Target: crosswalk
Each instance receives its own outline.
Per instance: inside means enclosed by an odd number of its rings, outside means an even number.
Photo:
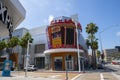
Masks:
[[[116,73],[108,72],[96,72],[92,73],[88,72],[90,73],[86,73],[84,74],[79,76],[76,80],[120,80],[120,78],[116,77],[115,74]],[[113,76],[113,74],[114,74],[114,75]]]

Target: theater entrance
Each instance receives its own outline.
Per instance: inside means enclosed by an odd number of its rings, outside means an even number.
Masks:
[[[62,57],[54,57],[54,69],[60,71],[62,70]]]

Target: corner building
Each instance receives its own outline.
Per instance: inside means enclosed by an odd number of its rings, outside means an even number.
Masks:
[[[44,53],[46,56],[46,67],[48,67],[48,69],[57,70],[63,71],[67,69],[67,70],[71,71],[74,70],[78,70],[78,55],[77,42],[77,38],[76,27],[78,31],[78,39],[79,51],[81,67],[82,69],[82,62],[83,60],[87,60],[88,56],[86,44],[86,40],[83,37],[81,33],[82,32],[82,28],[80,24],[80,23],[77,22],[77,26],[76,26],[74,21],[70,17],[60,16],[62,17],[57,17],[53,19],[54,20],[50,22],[52,23],[48,26],[46,31],[47,31],[48,47],[48,49],[44,51]],[[70,59],[68,60],[66,60],[67,55],[68,56],[70,56]]]
[[[18,26],[25,18],[26,12],[25,8],[23,6],[19,1],[20,0],[0,0],[0,41],[5,40],[5,41],[9,40],[9,38],[13,36],[17,36],[17,37],[19,36],[18,33],[21,34],[19,30],[18,32],[16,31],[15,30]],[[21,60],[18,60],[18,55],[21,55],[17,53],[11,54],[10,52],[9,57],[9,59],[13,61],[13,64],[14,62],[17,67],[17,63]],[[3,63],[6,58],[7,60],[8,54],[6,51],[6,49],[2,50],[4,51],[0,51],[0,56],[1,54],[0,59],[0,64],[1,64]],[[15,34],[12,33],[15,31],[15,33]],[[1,66],[0,66],[1,69],[3,67]]]

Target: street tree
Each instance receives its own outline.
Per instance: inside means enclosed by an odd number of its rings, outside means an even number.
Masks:
[[[6,45],[5,41],[0,41],[0,56],[2,55],[1,51],[2,53],[2,49],[3,51],[5,47],[6,49]]]
[[[8,49],[12,48],[12,53],[14,53],[14,48],[18,45],[19,41],[18,37],[14,36],[11,38],[10,37],[10,41],[9,39],[7,43],[7,48],[10,48]]]
[[[31,44],[33,40],[33,38],[31,36],[31,35],[28,31],[21,39],[19,45],[24,48],[27,48],[28,41],[28,39]]]
[[[96,55],[96,56],[98,60],[98,62],[101,56],[101,53],[98,49]]]
[[[24,65],[24,60],[26,59],[24,59],[27,52],[28,39],[31,44],[33,42],[33,38],[32,38],[30,33],[28,31],[21,39],[19,42],[19,45],[23,48],[21,49],[25,52],[21,52],[23,53],[23,63]]]
[[[95,26],[97,25],[93,23],[89,23],[88,25],[87,23],[86,31],[88,34],[88,40],[86,44],[88,45],[86,46],[89,46],[92,50],[92,61],[93,69],[96,69],[96,56],[95,52],[98,48],[98,44],[97,40],[95,36],[95,32],[96,34],[98,30],[98,26]]]

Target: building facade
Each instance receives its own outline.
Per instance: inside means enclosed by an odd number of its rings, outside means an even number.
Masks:
[[[49,26],[41,26],[36,28],[30,29],[29,30],[25,28],[17,29],[13,32],[13,36],[18,36],[16,37],[21,38],[28,32],[30,33],[33,39],[33,43],[30,44],[29,55],[29,65],[32,64],[36,65],[39,68],[37,69],[42,69],[47,68],[45,69],[60,70],[66,70],[67,67],[67,70],[78,70],[78,50],[79,50],[81,69],[83,66],[83,62],[85,62],[88,58],[88,54],[87,50],[86,41],[83,37],[81,33],[82,31],[81,25],[78,23],[77,22],[77,27],[76,26],[75,23],[71,18],[62,16],[62,17],[55,18]],[[12,58],[16,60],[12,60],[15,62],[16,66],[18,66],[22,68],[25,66],[25,62],[22,62],[27,60],[23,60],[23,58],[25,59],[27,58],[24,58],[26,54],[26,50],[22,48],[19,46],[17,46],[14,50],[15,54],[13,55],[17,55],[17,59],[12,57]],[[77,38],[76,27],[77,29],[78,31],[78,46],[77,43]],[[9,39],[9,35],[8,37],[2,37],[1,40],[4,39]],[[67,58],[65,57],[70,56],[70,59],[68,60],[65,59]],[[62,21],[58,20],[61,19]],[[77,49],[78,48],[80,49]],[[85,64],[84,65],[85,67]]]
[[[46,27],[48,26],[39,26],[41,27],[34,28],[29,30],[30,34],[31,34],[33,39],[33,43],[31,45],[30,55],[30,59],[31,61],[29,62],[33,62],[29,64],[33,64],[36,65],[38,69],[42,69],[45,68],[45,56],[44,51],[48,49],[47,42],[46,31]]]
[[[48,69],[57,70],[78,70],[78,52],[79,50],[80,60],[79,58],[80,62],[82,68],[82,61],[88,58],[88,56],[86,42],[81,33],[82,32],[82,28],[80,24],[80,23],[73,21],[72,18],[63,16],[60,17],[57,17],[53,19],[54,20],[50,22],[52,23],[48,26],[47,31],[48,48],[48,50],[45,50],[44,53],[46,56],[46,67],[47,65]],[[67,58],[68,57],[71,59],[67,60]],[[77,44],[77,40],[78,38],[78,42]]]
[[[19,66],[23,66],[24,62],[23,63],[23,59],[25,52],[25,48],[24,50],[21,46],[18,46],[14,47],[14,54],[9,54],[9,59],[13,61],[15,65],[16,66],[21,65]],[[21,29],[17,29],[13,31],[12,36],[15,36],[19,38],[20,40],[28,31],[29,33],[29,30],[25,28],[19,28]],[[2,58],[6,59],[8,55],[8,52],[7,54],[6,50],[5,48],[2,52],[1,58]],[[0,40],[3,41],[1,40],[8,41],[10,37],[8,36],[4,36],[6,37],[0,37],[2,38]],[[10,52],[12,52],[11,50]]]
[[[26,11],[19,1],[20,0],[0,0],[0,40],[8,40],[11,36],[12,38],[12,34],[17,26],[25,19]],[[0,58],[0,62],[3,62],[6,58],[8,56],[6,53],[6,51],[4,50],[2,51],[0,51],[0,53],[2,56]],[[10,54],[9,57],[10,55],[10,59],[14,59],[13,62],[15,61],[18,62],[18,54],[15,54],[13,58],[13,54]],[[16,62],[15,64],[17,64]]]
[[[24,8],[19,1],[20,0],[0,0],[0,37],[7,36],[8,35],[12,35],[9,33],[12,33],[15,28],[25,19],[26,12]]]
[[[117,48],[120,53],[120,46],[115,46],[116,50]]]
[[[111,62],[114,56],[119,52],[117,48],[113,48],[115,49],[107,49],[103,50],[104,54],[104,60],[107,62]]]

